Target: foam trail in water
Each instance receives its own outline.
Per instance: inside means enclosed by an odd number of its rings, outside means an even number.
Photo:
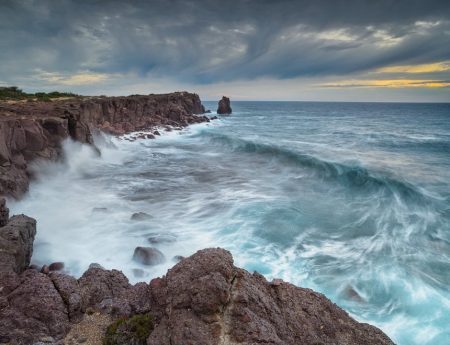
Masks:
[[[445,149],[450,141],[447,110],[434,105],[432,113],[421,114],[419,106],[394,105],[251,103],[242,112],[237,105],[234,115],[208,125],[195,126],[181,132],[174,131],[155,140],[130,141],[113,139],[116,149],[103,144],[100,159],[89,147],[69,142],[65,144],[67,163],[40,163],[35,169],[42,178],[31,185],[29,196],[11,207],[15,213],[25,213],[38,218],[38,238],[34,259],[42,262],[65,261],[72,272],[80,275],[91,261],[123,270],[132,281],[144,280],[165,273],[175,255],[188,255],[204,247],[219,246],[230,249],[237,265],[265,274],[268,278],[277,277],[323,292],[358,319],[380,326],[400,345],[447,345],[450,337],[450,274],[450,226],[449,153]],[[168,258],[165,264],[153,267],[141,267],[131,259],[134,247],[154,245]],[[169,234],[174,241],[152,244],[147,239],[155,234]],[[129,217],[135,212],[145,212],[154,217],[146,222],[132,222]],[[415,116],[403,118],[403,112]]]

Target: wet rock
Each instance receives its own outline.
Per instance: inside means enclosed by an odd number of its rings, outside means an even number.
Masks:
[[[93,213],[104,213],[108,212],[108,209],[105,207],[94,207],[92,210]]]
[[[136,212],[138,213],[133,213],[131,217],[131,220],[136,221],[142,221],[149,220],[153,218],[152,216],[144,212]]]
[[[65,266],[63,262],[55,262],[49,265],[49,270],[52,271],[59,271],[63,270]]]
[[[37,158],[58,159],[62,152],[62,142],[69,137],[76,141],[93,145],[93,135],[97,131],[102,131],[114,135],[121,135],[141,130],[146,130],[166,125],[171,125],[177,127],[183,127],[190,123],[195,123],[208,121],[205,117],[194,115],[205,112],[198,95],[186,92],[176,92],[170,94],[121,97],[97,97],[81,98],[55,102],[18,102],[10,103],[0,102],[0,195],[10,195],[18,198],[27,191],[29,182],[29,175],[27,171],[27,164]]]
[[[343,297],[347,299],[347,300],[351,300],[358,303],[365,303],[365,300],[361,296],[355,289],[355,288],[350,285],[347,285],[342,292]]]
[[[147,239],[151,244],[170,243],[172,243],[176,241],[176,236],[171,234],[166,234],[152,233]]]
[[[206,114],[211,113],[211,110],[207,109],[209,110],[205,110],[205,112]]]
[[[50,270],[48,265],[43,265],[40,271],[40,273],[45,274],[45,275],[49,274]]]
[[[219,101],[218,105],[217,114],[231,114],[232,112],[232,110],[230,104],[230,99],[227,97],[223,96],[221,100]]]
[[[209,119],[211,120],[215,120],[219,118],[217,116],[213,116]]]
[[[177,256],[174,256],[172,260],[176,262],[180,262],[181,260],[185,259],[185,257],[180,255],[175,255]]]
[[[147,134],[146,137],[146,139],[155,139],[155,136],[152,134]]]
[[[31,257],[33,250],[33,244],[36,233],[36,221],[32,218],[22,215],[18,215],[10,218],[7,224],[0,228],[0,272],[12,271],[17,273],[21,273],[29,266]]]
[[[134,277],[139,278],[140,278],[144,277],[145,273],[145,271],[141,269],[135,268],[136,269],[132,269],[132,270]]]
[[[159,131],[157,131],[157,130],[152,133],[156,136],[160,136],[161,135]]]
[[[137,247],[134,252],[133,256],[133,260],[140,263],[144,265],[156,265],[164,262],[165,258],[162,252],[155,248],[151,247]]]

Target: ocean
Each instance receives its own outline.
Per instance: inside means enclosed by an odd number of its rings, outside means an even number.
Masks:
[[[176,262],[175,255],[187,256],[202,248],[219,246],[231,250],[236,264],[250,271],[258,271],[269,279],[281,278],[294,284],[321,292],[357,319],[378,326],[400,345],[450,345],[450,104],[267,102],[232,102],[233,114],[205,124],[195,125],[181,131],[166,132],[155,140],[100,137],[96,141],[102,152],[101,158],[88,146],[68,141],[64,143],[65,161],[56,163],[42,161],[33,163],[32,169],[36,179],[31,185],[29,194],[20,201],[8,201],[13,213],[24,213],[38,220],[38,232],[32,261],[39,264],[63,261],[70,273],[79,276],[94,262],[123,271],[132,282],[145,281],[164,274]],[[166,256],[166,262],[154,267],[142,266],[132,261],[134,247],[154,245]],[[145,212],[152,217],[139,222],[129,219],[134,212]],[[206,108],[215,110],[216,102],[204,102]]]

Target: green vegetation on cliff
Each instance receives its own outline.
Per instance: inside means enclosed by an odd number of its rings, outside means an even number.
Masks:
[[[49,101],[52,99],[60,98],[73,97],[81,97],[78,95],[73,93],[67,92],[61,92],[55,91],[47,93],[42,92],[32,93],[26,93],[22,91],[22,90],[15,86],[10,86],[8,87],[0,87],[0,100],[30,100]]]
[[[123,318],[116,321],[109,326],[108,327],[103,341],[103,345],[120,345],[124,344],[141,345],[145,345],[147,339],[154,328],[153,319],[150,314],[139,314],[128,318]]]

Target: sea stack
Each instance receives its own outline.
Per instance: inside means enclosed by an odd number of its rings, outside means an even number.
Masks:
[[[228,97],[224,96],[223,96],[221,100],[218,103],[217,115],[218,114],[231,114],[232,112],[232,110],[230,104],[230,100]]]

